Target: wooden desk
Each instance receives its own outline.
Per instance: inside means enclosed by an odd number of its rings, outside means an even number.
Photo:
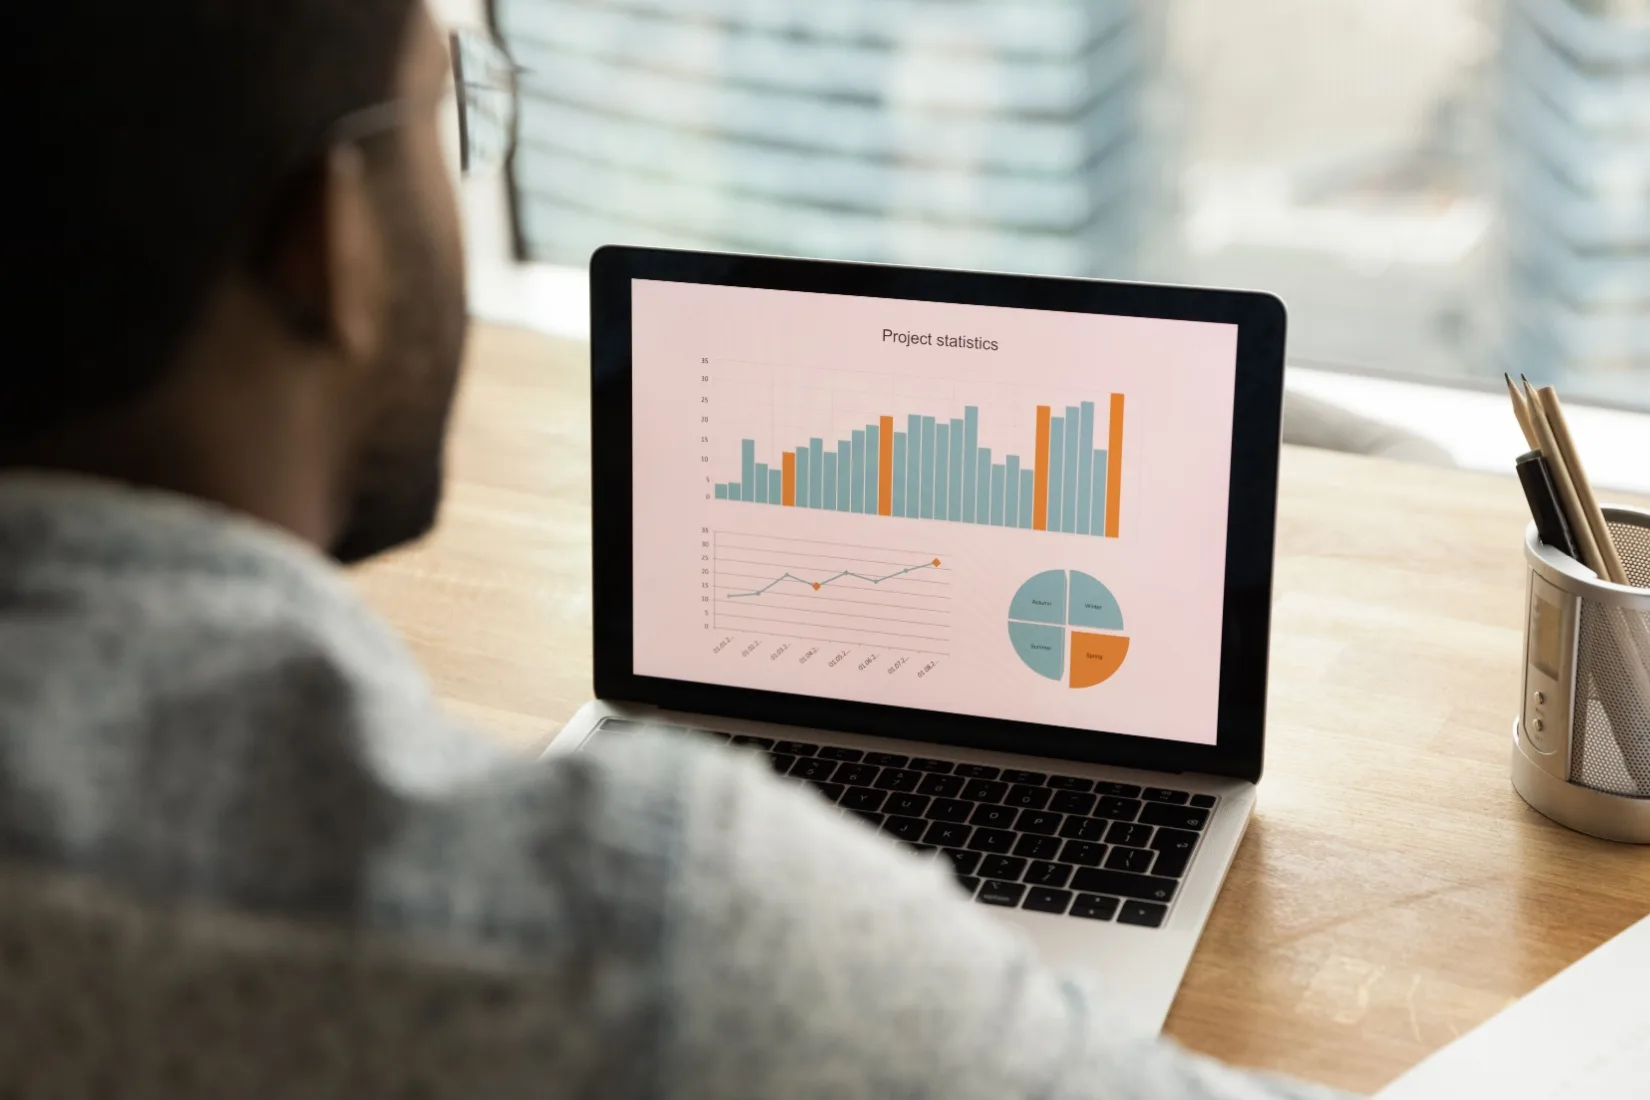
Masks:
[[[1256,815],[1166,1028],[1188,1046],[1236,1062],[1370,1092],[1650,912],[1650,853],[1569,833],[1529,810],[1509,786],[1508,750],[1520,686],[1524,506],[1515,478],[1428,469],[1316,451],[1289,450],[1284,462],[1267,770]],[[404,632],[456,717],[525,749],[543,743],[590,695],[587,358],[584,347],[508,330],[477,331],[453,443],[451,492],[442,527],[428,543],[361,571],[359,581],[371,600]]]

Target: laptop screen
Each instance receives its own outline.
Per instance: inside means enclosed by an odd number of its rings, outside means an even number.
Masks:
[[[1216,740],[1238,327],[1234,325],[645,280],[632,282],[634,669],[638,675],[1213,745]]]

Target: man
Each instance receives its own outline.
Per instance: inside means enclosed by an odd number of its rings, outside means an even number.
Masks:
[[[26,198],[14,201],[12,352],[0,388],[0,1096],[1135,1097],[1294,1097],[1306,1089],[1244,1076],[1134,1033],[1106,1007],[1104,978],[1057,977],[947,881],[734,754],[666,742],[639,742],[547,765],[504,757],[448,727],[408,657],[333,569],[422,535],[437,514],[442,443],[465,332],[461,242],[441,147],[445,44],[418,0],[164,0],[149,4],[62,0],[11,12],[13,102],[32,108],[9,158]]]

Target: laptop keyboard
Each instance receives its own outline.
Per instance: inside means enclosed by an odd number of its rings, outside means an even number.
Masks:
[[[697,734],[764,752],[776,773],[814,787],[828,800],[920,854],[948,861],[962,886],[979,903],[1158,928],[1165,920],[1218,801],[1213,796],[1185,791],[832,746],[813,742],[693,730]],[[599,728],[607,730],[687,728],[609,718]]]

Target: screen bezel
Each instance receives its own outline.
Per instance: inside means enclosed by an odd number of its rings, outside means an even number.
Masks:
[[[593,562],[594,684],[597,698],[691,712],[1161,771],[1191,771],[1259,780],[1263,759],[1286,326],[1284,303],[1266,293],[617,246],[597,250],[590,262],[592,395],[592,500]],[[1210,745],[651,677],[634,672],[632,377],[632,283],[636,279],[1232,324],[1238,327],[1217,737]]]

